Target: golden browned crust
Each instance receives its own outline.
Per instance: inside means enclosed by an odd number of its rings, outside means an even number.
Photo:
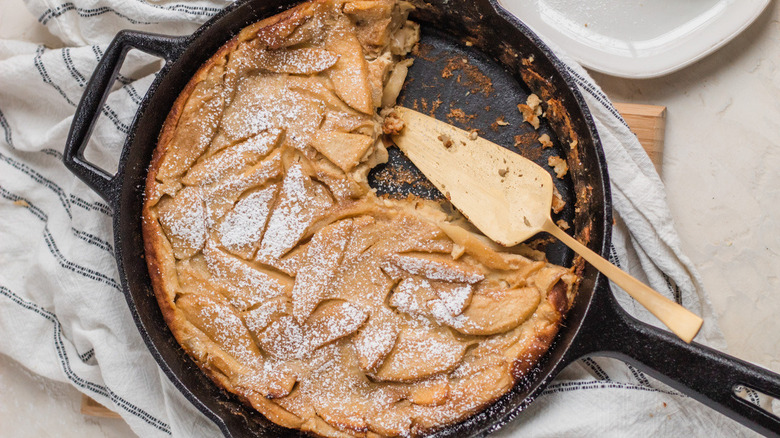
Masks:
[[[217,274],[197,265],[205,257],[209,263],[233,263],[232,253],[206,237],[205,247],[185,248],[172,237],[171,218],[164,226],[161,200],[169,203],[181,199],[188,190],[215,190],[211,182],[183,183],[185,175],[203,160],[189,160],[191,168],[182,172],[180,163],[166,166],[165,159],[180,153],[176,135],[192,121],[183,120],[189,101],[204,105],[198,86],[208,81],[213,72],[227,71],[230,56],[243,44],[259,44],[264,51],[285,51],[290,38],[303,38],[294,33],[334,0],[318,0],[304,4],[245,28],[201,67],[176,100],[164,124],[148,172],[143,210],[143,238],[151,281],[164,318],[180,345],[212,381],[278,424],[324,436],[370,436],[423,435],[479,411],[509,390],[548,348],[572,299],[577,279],[569,270],[500,250],[458,225],[461,232],[436,228],[447,219],[433,203],[410,200],[395,202],[378,200],[367,189],[366,172],[383,159],[381,142],[375,141],[381,126],[378,119],[364,124],[335,121],[340,128],[315,134],[307,145],[290,146],[289,134],[271,142],[282,142],[249,170],[265,164],[283,167],[273,185],[283,185],[295,169],[331,191],[323,205],[336,203],[314,216],[294,247],[272,256],[251,252],[247,262],[262,265],[270,277],[293,278],[296,285],[275,298],[252,301],[236,308],[235,299],[217,290],[193,292],[181,268],[213,277]],[[386,299],[391,302],[390,322],[408,324],[395,331],[388,349],[372,360],[377,341],[369,334],[380,311],[348,302],[357,290],[341,287],[352,295],[326,296],[316,281],[324,268],[315,266],[313,248],[319,244],[324,252],[342,244],[340,261],[351,248],[336,238],[342,233],[375,242],[360,251],[366,253],[379,242],[391,249],[366,259],[366,266],[374,266],[379,277],[366,276],[365,281],[387,282]],[[304,377],[298,363],[313,359],[312,352],[289,354],[290,345],[268,334],[271,326],[286,321],[282,331],[304,326],[306,331],[324,330],[325,341],[312,347],[322,358],[325,351],[360,356],[343,359],[362,368],[344,379],[364,379],[389,402],[377,404],[374,392],[367,396],[378,409],[330,400],[326,405],[301,405]],[[381,58],[382,33],[373,26],[357,39],[371,42],[372,64],[365,72],[382,86],[398,57]],[[415,307],[408,289],[422,283],[435,282],[437,294],[454,294],[457,288],[468,288],[467,298],[433,299],[424,307]],[[362,121],[365,101],[336,86],[340,111]],[[370,23],[377,6],[398,5],[392,0],[354,1],[350,11]],[[249,330],[251,314],[270,304],[289,310],[272,310],[271,325]],[[427,237],[409,242],[403,233],[392,238],[395,226]],[[440,358],[404,357],[404,348]],[[276,194],[269,205],[279,210],[284,194]],[[240,321],[241,333],[224,332],[234,321]],[[494,322],[492,315],[505,308],[505,318]],[[388,100],[374,89],[373,103]],[[368,342],[370,353],[361,351],[360,342]],[[415,32],[414,26],[402,25],[407,34]],[[366,132],[373,142],[365,150]],[[394,11],[387,24],[399,19]],[[262,371],[270,363],[276,371]],[[340,269],[341,261],[327,269]],[[345,154],[346,144],[355,152]],[[209,146],[219,134],[212,133]],[[314,197],[306,204],[317,205]]]

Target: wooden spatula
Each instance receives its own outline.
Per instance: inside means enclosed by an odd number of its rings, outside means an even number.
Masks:
[[[580,255],[639,302],[685,342],[690,342],[698,332],[703,322],[701,318],[616,267],[559,228],[552,220],[550,214],[553,195],[553,183],[551,175],[543,168],[523,157],[482,138],[410,109],[397,106],[396,111],[404,121],[406,127],[392,139],[404,153],[465,217],[489,238],[504,246],[514,246],[542,231],[551,234]]]

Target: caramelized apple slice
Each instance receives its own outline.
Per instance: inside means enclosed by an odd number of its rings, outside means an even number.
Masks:
[[[402,312],[412,315],[425,315],[429,314],[427,303],[437,298],[432,285],[428,280],[419,278],[405,278],[394,289],[388,304]]]
[[[210,272],[217,278],[231,283],[232,287],[248,290],[250,294],[256,297],[256,302],[262,302],[277,296],[289,294],[293,286],[292,279],[276,272],[265,270],[253,263],[230,255],[217,248],[213,242],[209,241],[204,248],[204,255]]]
[[[322,23],[318,21],[320,11],[324,6],[324,2],[308,2],[265,20],[260,22],[256,26],[251,26],[242,31],[240,35],[241,39],[247,39],[256,38],[264,45],[272,49],[276,49],[305,42],[308,38],[302,40],[300,36],[296,37],[296,33],[301,33],[301,27],[307,27],[307,24],[314,24],[314,27],[321,27]]]
[[[258,369],[262,368],[262,356],[257,346],[253,341],[250,334],[236,311],[231,307],[220,303],[204,295],[194,294],[187,294],[180,297],[176,300],[177,308],[181,310],[186,319],[205,334],[225,351],[242,364]]]
[[[396,3],[392,0],[351,0],[344,3],[343,12],[358,21],[379,20],[390,16]]]
[[[396,63],[385,84],[381,99],[381,106],[384,108],[390,108],[395,106],[397,99],[401,92],[407,76],[409,67],[413,64],[413,59],[407,59]]]
[[[439,324],[446,325],[453,327],[460,327],[463,317],[461,309],[466,306],[466,301],[470,298],[472,290],[471,285],[464,285],[455,288],[453,294],[445,298],[439,298],[427,302],[426,306],[431,315]]]
[[[334,65],[338,61],[339,56],[327,50],[319,48],[301,48],[299,49],[286,49],[263,51],[259,52],[253,61],[258,68],[275,73],[283,73],[311,75],[327,69]]]
[[[161,199],[158,205],[159,221],[164,233],[170,240],[174,255],[178,259],[185,259],[194,255],[203,248],[206,237],[206,218],[202,192],[200,188],[186,187],[177,193],[173,198],[165,197]]]
[[[412,388],[409,399],[413,404],[428,406],[437,406],[443,404],[449,395],[450,389],[448,379],[445,377],[440,377],[419,383]]]
[[[373,114],[365,114],[355,110],[338,97],[333,90],[329,79],[320,77],[308,77],[290,76],[287,80],[287,86],[290,90],[324,104],[327,110],[356,117],[369,122],[373,122]]]
[[[411,436],[410,431],[412,424],[410,407],[399,404],[395,404],[387,409],[378,410],[368,417],[367,421],[369,429],[383,436],[402,437]]]
[[[264,416],[276,424],[291,428],[302,428],[303,421],[301,418],[281,407],[276,403],[264,395],[250,394],[247,398],[252,406]]]
[[[243,313],[242,317],[246,326],[255,337],[259,338],[264,330],[274,321],[286,315],[291,315],[292,307],[289,297],[283,296],[278,296],[263,303],[259,306]]]
[[[216,232],[222,246],[230,252],[245,259],[252,259],[263,234],[272,206],[279,188],[278,184],[274,184],[263,189],[252,192],[238,201],[234,207],[224,218],[218,226]]]
[[[177,264],[178,274],[178,279],[181,293],[193,293],[224,297],[231,306],[241,311],[259,303],[266,299],[265,295],[256,293],[255,289],[243,287],[239,287],[231,282],[216,277],[210,274],[207,267],[203,266],[196,266],[201,264],[199,263],[195,264],[191,262],[204,257],[199,255],[190,259],[182,261]],[[205,265],[205,259],[202,263]]]
[[[378,367],[393,348],[396,342],[399,332],[399,325],[388,319],[376,316],[372,316],[364,327],[354,338],[353,344],[358,354],[358,362],[360,367],[364,372],[373,371]]]
[[[178,177],[188,170],[206,150],[216,132],[224,105],[224,101],[222,97],[222,85],[215,82],[222,82],[221,75],[222,67],[214,66],[209,73],[208,79],[198,83],[185,105],[175,131],[155,177],[161,182]]]
[[[206,365],[216,379],[227,386],[242,392],[246,390],[263,394],[267,393],[267,385],[255,377],[259,373],[257,369],[239,362],[211,340],[202,335],[188,338],[182,341],[182,345],[199,362]]]
[[[375,59],[368,62],[369,73],[369,77],[368,77],[371,88],[373,102],[375,107],[379,107],[382,106],[382,99],[384,91],[384,87],[387,79],[394,64],[392,55],[387,51]]]
[[[451,370],[459,363],[465,353],[468,344],[461,343],[445,330],[435,331],[424,329],[404,329],[400,333],[395,347],[385,360],[375,376],[378,380],[401,381],[412,381],[428,377],[434,374]]]
[[[431,280],[466,283],[477,283],[485,278],[483,273],[479,268],[463,263],[454,261],[451,257],[434,254],[393,254],[386,259],[382,264],[382,268],[392,278],[398,275],[399,270],[409,274],[422,276]]]
[[[495,244],[484,237],[471,232],[459,226],[444,222],[437,225],[447,234],[447,236],[457,244],[463,247],[465,251],[473,256],[488,267],[496,269],[508,269],[511,267],[499,252]]]
[[[316,311],[309,317],[304,327],[309,341],[309,347],[313,350],[333,341],[351,334],[357,331],[361,327],[368,317],[368,313],[359,307],[352,304],[346,301],[338,300],[332,300],[323,303],[317,307]]]
[[[230,176],[212,186],[205,197],[205,201],[207,209],[207,223],[210,227],[217,223],[235,204],[241,195],[246,191],[256,187],[261,187],[271,180],[281,175],[282,169],[281,154],[275,150],[265,159],[240,174]]]
[[[320,130],[313,136],[311,145],[319,152],[345,172],[351,171],[354,167],[358,165],[374,141],[372,137],[366,135]]]
[[[413,405],[413,411],[411,415],[414,420],[414,430],[423,431],[441,425],[443,421],[453,421],[457,419],[458,413],[473,412],[476,407],[482,406],[499,397],[510,389],[514,382],[505,364],[488,368],[472,376],[451,382],[448,397],[442,407],[433,406]]]
[[[280,259],[269,259],[265,262],[270,266],[283,272],[292,277],[295,277],[303,264],[308,247],[308,243],[304,243],[296,246],[293,249]]]
[[[308,227],[318,215],[322,214],[326,208],[330,207],[333,203],[332,199],[323,186],[313,181],[304,172],[301,163],[294,163],[288,169],[282,184],[279,200],[271,215],[257,255],[257,260],[277,259],[285,254],[298,243]]]
[[[344,250],[352,230],[352,220],[343,220],[324,228],[314,235],[307,249],[306,262],[298,273],[292,293],[293,314],[299,323],[303,323],[322,300],[326,298],[330,291],[329,286],[342,259]]]
[[[363,54],[363,49],[355,33],[355,26],[343,16],[339,16],[327,34],[325,48],[339,55],[339,59],[333,67],[328,70],[329,76],[333,83],[336,94],[351,107],[365,114],[372,114],[374,109],[370,85],[368,79],[368,66]]]
[[[531,286],[526,288],[483,290],[478,291],[473,295],[470,305],[461,315],[447,324],[462,333],[473,335],[488,335],[505,332],[518,326],[530,317],[539,305],[541,297],[539,291]]]
[[[231,141],[239,141],[274,128],[286,130],[285,143],[302,150],[306,145],[311,134],[319,127],[324,116],[324,104],[289,88],[287,75],[268,75],[255,75],[244,77],[237,85],[236,99],[224,111],[220,127]]]
[[[275,148],[284,131],[277,129],[273,129],[256,135],[246,140],[227,147],[195,163],[182,179],[183,183],[187,185],[200,185],[213,183],[243,169],[244,167],[253,165],[266,156]]]
[[[472,297],[473,287],[467,284],[439,282],[432,282],[433,288],[439,300],[451,315],[460,315],[470,305]]]
[[[408,3],[399,4],[392,0],[376,0],[372,1],[359,0],[346,2],[342,11],[351,18],[357,25],[357,37],[369,57],[376,57],[390,42],[390,36],[406,21],[406,17],[411,7]]]
[[[359,397],[354,397],[353,399],[339,400],[324,406],[324,402],[320,401],[317,405],[316,411],[328,424],[339,429],[345,429],[357,432],[364,431],[367,427],[364,415],[365,411],[365,403]],[[345,434],[340,436],[348,437],[355,436],[351,434]]]
[[[267,386],[266,397],[272,399],[277,399],[289,395],[293,389],[299,377],[299,371],[295,367],[288,363],[272,359],[264,361],[263,378]]]
[[[306,340],[303,328],[289,315],[275,316],[270,323],[258,337],[259,344],[261,348],[275,358],[281,360],[288,360],[302,358],[306,352]]]

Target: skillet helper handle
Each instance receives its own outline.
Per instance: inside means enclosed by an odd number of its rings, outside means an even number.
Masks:
[[[608,290],[604,293],[594,293],[592,313],[578,335],[576,352],[572,351],[570,359],[591,355],[613,357],[633,365],[640,370],[757,432],[767,436],[780,436],[780,417],[736,395],[738,386],[748,387],[780,400],[780,375],[758,366],[694,342],[687,344],[671,333],[643,323],[628,315],[615,300]]]
[[[110,202],[119,184],[118,178],[84,159],[84,152],[95,124],[115,78],[119,72],[128,51],[133,48],[163,58],[168,62],[178,58],[184,46],[183,38],[133,31],[120,31],[111,42],[100,60],[85,89],[73,119],[65,147],[63,160],[66,167],[105,199]]]

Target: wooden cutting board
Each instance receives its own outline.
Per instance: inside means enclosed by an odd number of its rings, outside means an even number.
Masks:
[[[629,126],[636,135],[660,174],[661,170],[665,128],[666,107],[662,106],[620,103],[614,103],[615,107],[624,118]],[[86,395],[82,394],[81,413],[86,415],[109,418],[121,418],[118,414],[104,407]]]
[[[666,111],[666,107],[662,106],[621,103],[614,103],[615,108],[619,111],[624,118],[631,129],[637,136],[640,142],[654,164],[659,174],[661,173],[664,142]]]

